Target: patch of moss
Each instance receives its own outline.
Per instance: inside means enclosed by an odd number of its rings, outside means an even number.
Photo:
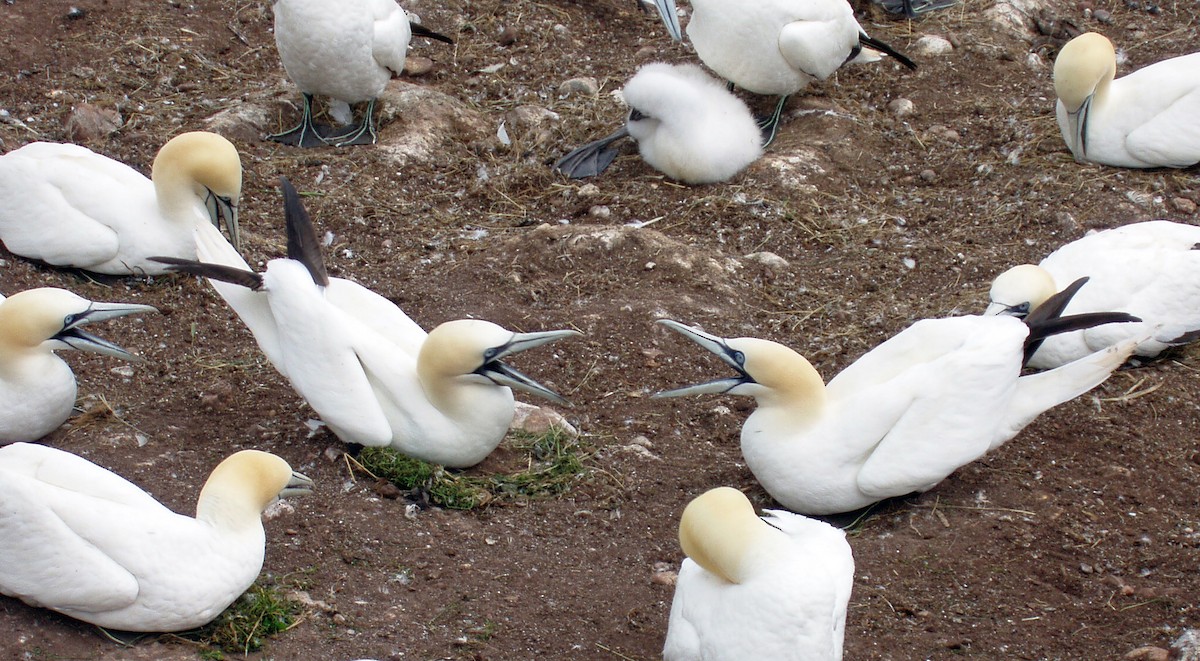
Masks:
[[[186,636],[204,646],[200,658],[217,660],[224,659],[224,653],[247,654],[261,649],[267,639],[292,627],[296,622],[302,610],[301,605],[288,599],[277,586],[256,582],[212,622]]]

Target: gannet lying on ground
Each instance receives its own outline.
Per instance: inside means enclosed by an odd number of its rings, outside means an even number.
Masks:
[[[303,93],[302,122],[293,129],[267,138],[284,144],[311,147],[329,144],[339,146],[374,144],[377,138],[373,120],[375,102],[393,75],[402,72],[412,34],[452,43],[450,38],[410,22],[407,14],[392,0],[341,0],[332,4],[323,0],[273,0],[276,45],[287,74]],[[348,104],[369,102],[362,122],[335,133],[330,127],[313,124],[312,97],[317,93]]]
[[[40,288],[17,293],[6,299],[0,296],[0,445],[17,441],[34,441],[54,431],[69,417],[76,399],[77,386],[72,369],[53,352],[59,349],[76,349],[132,360],[137,359],[120,347],[86,332],[81,327],[86,324],[128,315],[157,311],[153,307],[144,305],[91,302],[63,289]]]
[[[990,292],[991,301],[985,314],[1010,314],[1021,318],[1059,290],[1060,285],[1085,276],[1091,278],[1064,310],[1068,314],[1113,310],[1130,313],[1144,321],[1137,324],[1109,324],[1048,337],[1027,364],[1038,369],[1056,367],[1132,337],[1151,336],[1136,347],[1135,356],[1153,357],[1172,346],[1188,343],[1200,337],[1200,227],[1162,220],[1134,224],[1090,234],[1056,250],[1036,265],[1017,265],[996,278]]]
[[[680,543],[687,556],[680,567],[663,654],[665,661],[746,661],[752,659],[779,661],[839,661],[842,657],[846,613],[853,582],[854,565],[851,550],[842,531],[826,523],[783,511],[766,510],[760,520],[746,496],[736,489],[721,486],[697,497],[684,509],[679,528]]]
[[[12,253],[62,267],[72,267],[110,275],[160,274],[166,271],[161,264],[148,261],[150,255],[195,258],[194,225],[224,221],[234,245],[239,246],[237,204],[241,189],[241,164],[236,148],[225,138],[205,131],[180,134],[163,145],[155,159],[150,180],[124,164],[77,145],[35,142],[0,157],[0,239]]]
[[[652,63],[644,66],[629,80],[623,91],[625,102],[631,108],[626,125],[611,135],[576,149],[558,161],[554,167],[570,177],[579,178],[595,175],[607,168],[618,152],[610,145],[629,135],[637,141],[642,158],[653,167],[675,179],[691,185],[726,181],[762,155],[762,136],[749,109],[717,80],[695,65]]]
[[[200,626],[215,618],[253,583],[263,565],[265,536],[260,514],[274,498],[310,492],[313,481],[291,469],[285,460],[265,452],[245,450],[228,457],[213,470],[198,498],[195,518],[174,513],[138,487],[115,474],[73,454],[41,445],[18,443],[0,448],[0,571],[0,593],[103,627],[132,631],[180,631]]]
[[[805,514],[830,514],[854,510],[887,498],[930,490],[950,473],[1006,442],[1045,410],[1076,397],[1100,383],[1130,355],[1139,340],[1129,340],[1054,370],[1020,376],[1026,345],[1035,343],[1046,332],[1080,327],[1035,315],[1028,325],[1008,316],[969,316],[919,321],[861,357],[826,384],[810,363],[793,350],[775,342],[753,338],[724,339],[667,319],[659,321],[715,354],[736,370],[737,376],[656,394],[658,398],[710,392],[752,396],[759,406],[744,423],[740,447],[749,468],[768,493],[788,509]],[[1089,323],[1132,318],[1123,314],[1087,318]]]
[[[1058,99],[1056,107],[1058,125],[1067,144],[1077,161],[1133,168],[1171,167],[1182,168],[1200,163],[1200,124],[1195,120],[1200,114],[1200,52],[1158,62],[1116,79],[1116,55],[1112,42],[1098,33],[1085,33],[1074,38],[1062,48],[1054,64],[1054,84]]]
[[[265,274],[253,273],[217,232],[206,232],[198,239],[203,263],[164,259],[175,270],[205,276],[251,330],[266,356],[337,435],[346,441],[371,446],[392,446],[410,456],[446,466],[463,467],[481,462],[502,440],[513,418],[514,402],[510,386],[565,404],[559,395],[500,361],[508,356],[580,333],[571,329],[517,334],[486,321],[468,319],[443,323],[428,334],[387,299],[355,283],[327,276],[314,229],[293,187],[283,179],[288,235],[288,258],[269,261]]]
[[[733,84],[756,94],[780,96],[773,113],[762,125],[765,146],[773,141],[787,97],[803,89],[814,80],[825,80],[846,62],[868,62],[880,59],[879,52],[888,54],[910,69],[917,68],[912,61],[886,44],[869,37],[854,17],[853,10],[846,0],[744,0],[737,2],[722,0],[691,0],[692,16],[687,27],[687,33],[701,61],[720,76]],[[682,39],[675,0],[654,0],[673,39]]]

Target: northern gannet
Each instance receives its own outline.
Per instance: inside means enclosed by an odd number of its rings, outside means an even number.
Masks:
[[[1074,398],[1104,381],[1132,352],[1138,340],[1126,341],[1054,370],[1020,376],[1026,345],[1036,341],[1044,332],[1077,327],[1054,319],[1026,323],[1009,316],[967,316],[919,321],[867,353],[826,384],[812,365],[798,353],[776,342],[754,338],[724,339],[670,320],[659,321],[712,352],[737,371],[736,376],[656,394],[658,398],[711,392],[755,397],[758,406],[741,428],[741,448],[745,462],[767,492],[788,509],[803,514],[830,514],[855,510],[883,499],[929,490],[952,472],[1004,443],[1047,409]],[[1128,316],[1114,315],[1089,319],[1089,323]]]
[[[1151,334],[1135,350],[1134,355],[1152,357],[1171,347],[1200,339],[1200,227],[1157,219],[1093,233],[1059,248],[1036,265],[1019,265],[997,276],[990,291],[990,304],[984,314],[1010,314],[1021,318],[1059,290],[1060,286],[1087,275],[1090,279],[1065,308],[1067,315],[1110,310],[1126,312],[1142,319],[1143,323],[1109,324],[1048,337],[1027,364],[1034,368],[1054,368],[1126,339]]]
[[[271,260],[263,274],[254,273],[216,231],[198,233],[201,259],[209,263],[168,260],[172,269],[206,277],[246,324],[268,358],[335,433],[345,441],[371,446],[392,446],[410,456],[446,466],[465,467],[481,462],[502,440],[515,414],[511,386],[564,404],[559,395],[502,362],[505,357],[580,333],[571,329],[517,334],[487,321],[469,319],[446,322],[427,333],[385,297],[350,281],[326,275],[316,234],[294,188],[284,178],[283,183],[288,234],[288,258]]]
[[[128,315],[157,311],[153,307],[145,305],[91,302],[63,289],[40,288],[21,292],[6,298],[0,297],[0,445],[18,441],[35,441],[58,428],[69,416],[76,399],[77,386],[72,369],[53,352],[59,349],[77,349],[132,360],[137,358],[120,347],[86,332],[81,327],[86,324]]]
[[[611,144],[629,135],[637,141],[641,157],[653,167],[675,179],[691,185],[726,181],[762,155],[762,134],[745,104],[699,67],[691,64],[650,63],[640,68],[623,89],[624,100],[631,109],[625,126],[609,136],[576,149],[558,161],[554,168],[573,178],[592,176],[604,170],[617,154]]]
[[[254,582],[263,565],[265,536],[260,513],[274,498],[310,492],[313,481],[291,469],[286,461],[269,453],[246,449],[225,459],[213,471],[201,491],[194,518],[174,513],[141,489],[113,473],[71,453],[39,445],[18,443],[0,448],[0,564],[0,593],[100,626],[129,631],[179,631],[201,626],[216,617]]]
[[[780,96],[773,113],[762,125],[765,147],[773,140],[787,97],[804,89],[812,80],[825,80],[845,63],[878,61],[880,52],[888,54],[912,70],[917,66],[905,56],[881,41],[869,37],[854,17],[852,8],[846,0],[691,0],[692,15],[687,27],[687,34],[702,62],[720,76],[735,85],[755,94]],[[675,0],[654,0],[673,40],[682,39]]]
[[[0,156],[0,239],[10,252],[54,265],[113,275],[151,275],[165,273],[164,266],[146,259],[154,254],[193,259],[196,253],[192,227],[201,222],[224,223],[235,246],[239,245],[237,205],[241,190],[241,165],[237,149],[225,138],[209,132],[191,132],[178,135],[162,146],[154,160],[150,180],[124,164],[77,145],[35,142]]]
[[[273,0],[275,43],[288,76],[301,90],[303,97],[302,119],[299,125],[291,130],[267,137],[277,142],[304,147],[312,147],[330,144],[338,146],[375,144],[377,138],[373,118],[375,102],[393,75],[402,72],[412,34],[452,43],[450,38],[410,22],[408,15],[394,0],[339,0],[336,4],[320,0]],[[312,123],[312,97],[319,94],[349,104],[369,102],[362,122],[339,131]]]
[[[686,507],[680,520],[679,539],[686,556],[679,571],[663,654],[665,661],[744,661],[752,659],[779,661],[840,661],[842,653],[847,607],[853,584],[854,560],[844,532],[826,523],[784,511],[767,509],[760,519],[746,496],[736,489],[721,486],[698,496]]]
[[[1200,53],[1180,56],[1149,65],[1115,80],[1116,56],[1113,44],[1103,35],[1089,32],[1075,37],[1062,48],[1055,62],[1053,76],[1058,101],[1056,105],[1057,121],[1064,139],[1077,161],[1132,168],[1168,167],[1185,168],[1200,162],[1200,124],[1195,120],[1200,114]]]

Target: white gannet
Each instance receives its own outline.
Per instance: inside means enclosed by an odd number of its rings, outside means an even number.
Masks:
[[[515,414],[511,386],[562,403],[562,397],[502,362],[505,357],[580,333],[571,329],[517,334],[483,320],[460,320],[443,323],[428,334],[389,300],[351,281],[328,277],[322,261],[317,236],[294,188],[283,179],[288,237],[288,258],[271,260],[263,274],[254,273],[216,231],[198,232],[201,258],[209,264],[169,259],[173,269],[206,277],[250,329],[266,356],[337,435],[346,441],[371,446],[392,446],[410,456],[451,467],[466,467],[482,461],[502,440]]]
[[[698,496],[686,507],[680,520],[679,539],[686,556],[679,571],[663,654],[665,661],[744,661],[752,659],[779,661],[840,661],[842,653],[847,608],[853,582],[854,564],[851,549],[842,531],[826,523],[784,511],[766,510],[760,519],[746,496],[736,489],[721,486]]]
[[[1103,35],[1088,32],[1075,37],[1062,48],[1055,62],[1053,76],[1058,101],[1056,105],[1057,121],[1064,139],[1077,161],[1132,168],[1172,167],[1183,168],[1200,163],[1200,124],[1195,120],[1200,114],[1200,52],[1158,62],[1116,79],[1116,55],[1112,43]]]
[[[6,298],[0,297],[0,445],[17,441],[35,441],[59,427],[69,416],[76,399],[76,381],[71,368],[53,352],[58,349],[76,349],[132,360],[137,358],[120,347],[86,332],[81,327],[86,324],[128,315],[157,311],[153,307],[145,305],[91,302],[63,289],[41,288],[21,292]]]
[[[591,176],[603,171],[612,161],[617,152],[609,145],[629,135],[637,141],[641,156],[648,164],[672,178],[690,184],[712,183],[728,180],[762,155],[762,135],[749,109],[720,82],[693,64],[650,63],[640,68],[623,88],[623,97],[630,110],[626,125],[607,137],[576,149],[556,163],[555,169],[574,178]]]
[[[209,132],[189,132],[176,136],[162,146],[153,162],[151,180],[124,164],[77,145],[35,142],[0,156],[0,239],[11,253],[55,265],[114,275],[164,274],[163,265],[146,260],[153,254],[193,259],[195,255],[194,224],[223,221],[235,246],[239,245],[237,205],[241,190],[241,166],[237,149],[225,138]]]
[[[103,627],[132,631],[179,631],[201,626],[216,617],[254,582],[263,565],[265,536],[260,513],[274,498],[310,492],[313,481],[291,469],[285,460],[265,452],[245,450],[228,457],[213,470],[198,497],[195,518],[173,513],[144,491],[115,474],[73,454],[45,446],[20,442],[0,448],[0,580],[0,593]]]
[[[970,316],[921,320],[862,356],[827,384],[805,358],[782,344],[755,338],[724,339],[670,320],[659,321],[712,352],[737,371],[737,376],[656,394],[658,398],[711,392],[755,397],[758,406],[741,428],[741,450],[748,467],[768,493],[788,509],[805,514],[827,514],[851,511],[890,497],[926,491],[956,470],[1009,440],[1043,411],[1078,396],[1105,380],[1131,353],[1138,340],[1129,340],[1054,370],[1021,376],[1025,347],[1047,333],[1075,327],[1068,318],[1022,322],[1010,316]],[[1110,319],[1132,318],[1121,314],[1088,319],[1088,324]]]
[[[1135,356],[1153,357],[1172,346],[1184,344],[1200,338],[1200,227],[1163,220],[1143,222],[1093,233],[1059,248],[1036,265],[1019,265],[997,276],[990,291],[990,304],[984,314],[1009,314],[1022,317],[1059,290],[1060,286],[1086,276],[1091,278],[1064,309],[1067,314],[1120,310],[1140,318],[1144,323],[1109,324],[1048,337],[1027,364],[1034,368],[1054,368],[1130,337],[1152,335],[1136,348]]]
[[[886,44],[868,36],[854,17],[852,8],[846,0],[743,0],[739,2],[724,0],[691,0],[692,15],[687,27],[687,34],[702,62],[720,76],[735,85],[755,94],[780,96],[773,113],[762,125],[765,147],[773,140],[787,97],[804,89],[812,80],[825,80],[845,63],[877,61],[880,52],[888,54],[910,69],[917,68],[912,61]],[[682,39],[675,0],[654,0],[673,40]]]
[[[280,57],[289,78],[301,89],[303,100],[301,124],[291,130],[267,137],[277,142],[304,147],[332,144],[337,146],[375,144],[376,138],[373,117],[375,102],[393,75],[403,70],[412,34],[452,43],[450,38],[410,22],[408,15],[394,0],[341,0],[334,4],[321,0],[273,0],[275,40]],[[314,124],[312,118],[312,99],[313,95],[322,95],[349,104],[368,102],[363,121],[340,131]]]

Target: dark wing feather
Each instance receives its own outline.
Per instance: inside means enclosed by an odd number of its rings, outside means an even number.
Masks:
[[[166,256],[155,256],[148,259],[168,265],[168,270],[175,272],[181,272],[242,286],[255,291],[261,290],[264,281],[260,274],[238,268]]]
[[[288,258],[301,262],[309,272],[315,283],[321,286],[328,286],[329,278],[324,264],[318,239],[310,218],[301,201],[300,196],[287,178],[280,176],[280,184],[284,195],[287,236],[287,254]]]
[[[419,24],[410,22],[411,33],[415,36],[419,36],[441,41],[445,43],[452,44],[454,43],[451,38],[424,27]]]
[[[917,66],[912,60],[889,45],[883,42],[869,36],[864,33],[860,33],[859,38],[859,43],[884,53],[894,58],[903,65],[911,70],[915,70]]]

